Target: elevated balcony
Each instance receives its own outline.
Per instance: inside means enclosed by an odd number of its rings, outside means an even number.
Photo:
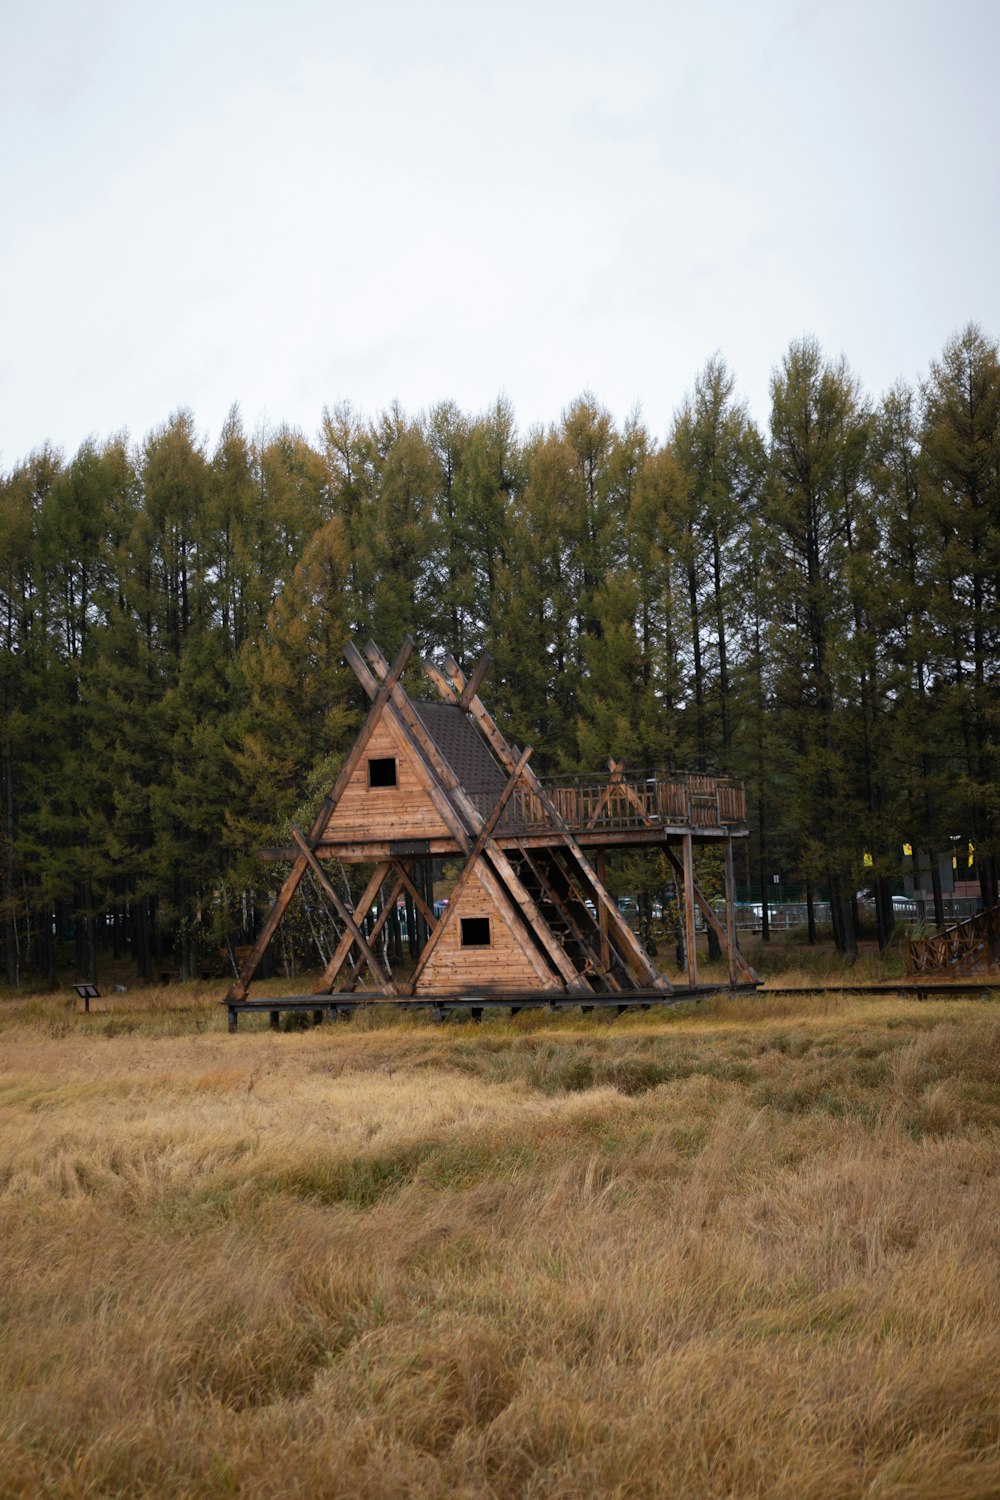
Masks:
[[[655,769],[648,771],[630,770],[597,776],[543,778],[542,784],[558,813],[581,843],[658,841],[670,832],[691,833],[704,837],[746,835],[746,801],[743,783],[730,777]],[[516,788],[495,830],[498,839],[542,836],[552,828],[552,819],[540,798],[530,788]],[[492,811],[490,798],[477,796],[472,799],[485,818]]]

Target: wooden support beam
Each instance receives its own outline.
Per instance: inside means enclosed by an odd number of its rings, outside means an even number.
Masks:
[[[606,909],[603,904],[597,903],[598,924],[601,936],[601,948],[602,962],[607,966],[610,961],[610,952],[608,938],[608,921]],[[606,871],[607,857],[605,849],[601,848],[596,851],[596,873],[602,885],[606,887]]]
[[[673,986],[654,966],[619,911],[616,904],[597,877],[579,844],[533,771],[529,768],[526,775],[530,788],[549,816],[553,829],[570,850],[593,891],[596,905],[604,905],[609,919],[609,929],[637,977],[651,987],[669,991]],[[503,765],[509,770],[513,761],[513,752],[478,695],[470,700],[469,711]],[[447,657],[445,664],[446,672],[458,693],[465,686],[465,678],[453,657]]]
[[[379,986],[388,987],[389,981],[360,928],[338,894],[310,848],[306,839],[296,825],[292,823],[291,828],[296,842],[310,869],[345,925],[353,935],[355,942],[366,959],[375,981]]]
[[[735,919],[735,881],[731,838],[726,837],[724,848],[724,886],[726,909],[726,943],[730,986],[735,987],[738,977],[738,952]]]
[[[532,857],[532,853],[528,847],[518,843],[517,847],[532,870],[548,901],[555,906],[586,954],[595,975],[605,981],[609,988],[620,992],[623,987],[611,970],[610,952],[606,958],[602,949],[607,950],[606,930],[603,934],[599,926],[586,934],[579,925],[565,899],[559,892],[544,867],[544,859]],[[563,873],[571,899],[573,894],[569,878]],[[595,949],[593,941],[593,931],[597,933],[598,942]]]
[[[694,888],[695,902],[708,923],[715,931],[722,945],[729,951],[729,941],[728,928],[723,926],[699,887],[695,883]],[[755,984],[760,982],[758,974],[741,953],[735,931],[735,909],[727,894],[727,921],[732,916],[735,960],[738,969],[742,971],[746,978]],[[675,872],[683,878],[684,874],[683,863],[669,845],[663,844],[663,851]],[[730,850],[731,861],[731,841],[727,840]]]
[[[486,676],[492,664],[492,659],[485,651],[480,657],[477,664],[462,690],[459,696],[458,705],[463,711],[467,711],[472,700],[476,695]]]
[[[661,820],[658,816],[651,817],[645,805],[633,786],[625,777],[625,761],[609,758],[611,777],[602,793],[594,812],[588,821],[587,828],[595,828],[601,813],[615,791],[620,792],[638,813],[643,823],[649,826],[659,826]]]
[[[390,893],[372,927],[369,937],[369,946],[376,942],[389,919],[396,902],[404,886],[406,877],[401,866],[397,868],[397,878],[391,888]],[[364,969],[366,961],[363,954],[353,964],[345,990],[351,992]],[[399,994],[398,986],[393,981],[392,986],[394,993]]]
[[[685,945],[689,988],[696,989],[698,981],[695,918],[695,887],[693,869],[693,840],[691,834],[684,834],[683,839],[683,863],[684,915]]]
[[[650,817],[647,808],[634,787],[624,776],[625,763],[623,761],[618,763],[622,773],[620,785],[620,789],[646,825],[651,826],[659,825],[660,820],[658,816]]]
[[[446,702],[458,706],[459,702],[459,694],[453,690],[451,684],[442,672],[431,662],[422,658],[421,665],[425,674],[437,689],[442,699]]]
[[[318,859],[335,858],[345,863],[393,862],[400,854],[395,841],[382,838],[357,843],[323,839],[312,848]],[[452,836],[441,836],[421,841],[420,854],[426,857],[453,857],[462,851]],[[258,859],[271,862],[294,862],[298,852],[294,845],[258,850]],[[404,854],[412,851],[403,849]]]
[[[457,909],[459,897],[477,866],[492,832],[517,784],[532,752],[528,748],[509,778],[489,818],[481,830],[454,885],[448,905],[431,933],[409,980],[406,992],[412,995],[416,989],[417,983],[436,947],[447,928],[453,912]]]
[[[400,864],[401,878],[403,887],[409,891],[412,900],[432,931],[439,920],[428,906],[410,876],[409,871]]]
[[[373,698],[372,706],[360,733],[337,777],[329,795],[324,799],[310,832],[307,843],[310,849],[319,842],[373,732],[387,702],[413,651],[413,639],[407,636],[386,674],[379,691]],[[300,850],[251,952],[244,964],[239,976],[227,993],[226,1000],[241,1001],[246,999],[252,978],[305,872],[307,863]]]
[[[612,793],[622,782],[625,761],[616,761],[612,757],[609,761],[609,768],[612,774],[599,799],[596,807],[591,817],[588,821],[588,827],[593,827],[597,822],[601,813],[610,800]]]
[[[325,969],[315,993],[332,992],[337,977],[348,958],[355,943],[354,934],[346,928],[330,960]],[[377,894],[391,867],[388,863],[382,863],[377,866],[355,910],[364,919],[376,898]]]

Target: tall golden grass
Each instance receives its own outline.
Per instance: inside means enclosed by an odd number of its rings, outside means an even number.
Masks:
[[[1000,1494],[1000,1016],[993,1004],[861,1000],[742,997],[613,1020],[528,1015],[478,1026],[376,1016],[299,1033],[221,1033],[222,1013],[188,995],[188,1007],[80,1016],[46,1001],[0,1006],[0,1493],[12,1496],[583,1496],[994,1497]]]

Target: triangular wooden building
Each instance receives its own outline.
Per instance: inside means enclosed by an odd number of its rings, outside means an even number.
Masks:
[[[309,872],[331,905],[340,936],[312,1001],[350,992],[355,999],[511,998],[541,994],[588,999],[665,995],[673,989],[638,941],[602,880],[606,848],[626,844],[660,845],[683,878],[689,987],[697,986],[694,911],[698,905],[729,953],[730,982],[757,979],[738,950],[733,917],[732,838],[746,835],[742,786],[726,778],[647,774],[637,778],[613,761],[607,778],[542,783],[529,766],[531,751],[510,747],[479,696],[488,658],[467,679],[451,657],[443,670],[422,664],[437,701],[411,700],[400,680],[414,648],[408,638],[391,666],[372,642],[362,655],[351,642],[344,653],[372,702],[367,719],[308,835],[296,828],[291,849],[264,851],[266,857],[291,860],[291,869],[241,973],[226,998],[232,1021],[302,878]],[[425,923],[426,939],[412,972],[395,979],[380,956],[382,930],[404,895]],[[722,923],[693,883],[692,847],[696,840],[721,841],[725,854],[727,919]],[[322,861],[329,858],[375,865],[364,894],[352,910],[325,873]],[[435,911],[422,870],[442,857],[462,864],[446,905]],[[371,989],[357,991],[366,975]]]

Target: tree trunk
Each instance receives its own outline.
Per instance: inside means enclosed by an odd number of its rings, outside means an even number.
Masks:
[[[858,951],[854,925],[851,883],[841,870],[830,874],[829,881],[835,946],[845,957],[856,959]]]
[[[943,930],[945,923],[942,886],[939,862],[936,854],[932,851],[930,855],[930,868],[932,887],[935,925],[939,930]]]
[[[814,889],[811,877],[806,877],[806,886],[807,926],[807,941],[810,946],[816,945],[817,938]]]
[[[876,926],[880,952],[884,953],[890,944],[894,928],[894,919],[890,883],[886,876],[878,876],[875,883]]]
[[[5,851],[4,888],[5,920],[5,975],[7,986],[14,988],[19,982],[16,919],[16,872],[14,842],[15,825],[12,756],[7,752],[4,765],[5,795]]]

